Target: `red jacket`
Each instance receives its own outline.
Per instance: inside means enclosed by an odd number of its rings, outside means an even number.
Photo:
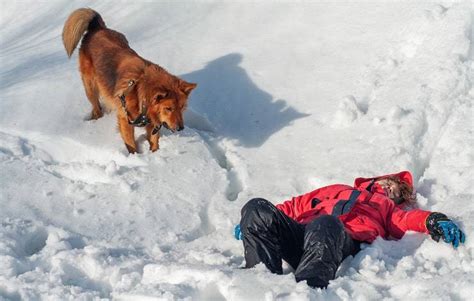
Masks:
[[[406,211],[401,206],[397,206],[393,201],[386,196],[384,190],[373,181],[387,176],[371,178],[357,178],[353,187],[348,185],[336,184],[320,188],[308,193],[291,199],[275,206],[297,222],[305,224],[322,215],[335,215],[339,218],[352,238],[359,241],[372,242],[378,235],[386,239],[392,238],[399,239],[409,230],[425,233],[429,233],[426,227],[426,219],[431,212],[418,209]],[[406,171],[391,176],[396,176],[413,186],[412,175]]]

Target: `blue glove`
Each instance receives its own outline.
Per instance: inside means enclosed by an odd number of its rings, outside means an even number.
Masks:
[[[243,235],[240,228],[240,224],[237,224],[234,229],[234,235],[235,239],[240,240],[244,239],[243,238]]]
[[[440,240],[441,236],[446,243],[451,243],[456,249],[460,243],[465,243],[465,235],[454,222],[453,222],[445,215],[441,213],[434,212],[429,215],[426,222],[428,231],[433,239],[438,242]]]

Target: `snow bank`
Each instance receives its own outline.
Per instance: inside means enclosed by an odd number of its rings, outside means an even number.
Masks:
[[[386,299],[469,300],[474,286],[474,245],[470,236],[474,229],[473,174],[472,6],[470,2],[445,1],[361,3],[353,2],[274,3],[266,2],[115,3],[86,1],[22,2],[1,3],[0,36],[1,77],[0,90],[0,300],[87,300],[106,299],[131,300],[374,300]],[[351,183],[355,177],[390,173],[408,169],[414,173],[420,208],[447,213],[467,232],[467,243],[457,250],[417,233],[409,233],[400,241],[378,240],[344,262],[327,290],[311,289],[304,283],[296,283],[290,270],[283,277],[269,273],[262,264],[251,270],[239,269],[243,264],[243,246],[232,238],[233,225],[239,222],[240,209],[250,197],[262,196],[275,203],[330,183]],[[85,121],[90,111],[77,69],[77,53],[68,61],[60,37],[65,19],[74,9],[87,6],[98,11],[110,27],[125,34],[136,52],[199,86],[192,94],[185,120],[187,128],[176,135],[163,130],[158,153],[148,153],[144,133],[138,131],[140,154],[128,155],[117,132],[114,113],[96,121]]]

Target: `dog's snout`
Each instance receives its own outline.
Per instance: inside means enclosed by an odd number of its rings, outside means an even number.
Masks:
[[[178,126],[177,131],[182,131],[184,128],[184,126]]]

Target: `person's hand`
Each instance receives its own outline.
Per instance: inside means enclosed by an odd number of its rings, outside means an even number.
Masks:
[[[445,215],[437,212],[432,212],[428,217],[426,221],[426,225],[429,232],[433,240],[438,241],[442,238],[447,243],[451,243],[456,249],[460,243],[465,243],[465,234],[460,230],[458,226]]]
[[[240,224],[237,224],[234,229],[234,235],[235,239],[240,240],[244,239],[243,238],[243,236],[240,228]]]

